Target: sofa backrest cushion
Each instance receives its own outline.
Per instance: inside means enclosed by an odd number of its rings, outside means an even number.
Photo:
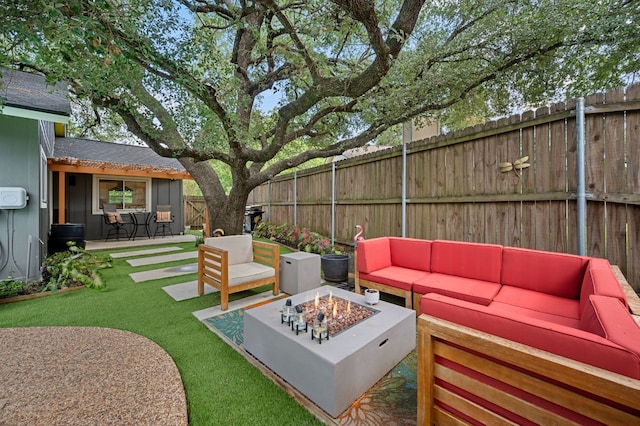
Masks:
[[[252,238],[250,234],[244,234],[242,235],[237,235],[220,237],[208,238],[205,239],[205,244],[228,252],[228,264],[232,265],[236,264],[249,263],[253,261],[253,253]]]
[[[590,258],[583,278],[580,297],[580,311],[582,311],[590,295],[599,295],[613,297],[618,299],[626,306],[628,306],[627,301],[621,286],[614,274],[608,259],[596,258]]]
[[[510,247],[504,247],[503,252],[501,284],[518,287],[566,298],[579,299],[582,282],[589,258],[574,255]]]
[[[498,283],[500,282],[500,273],[502,261],[502,246],[493,244],[460,242],[456,241],[434,240],[431,246],[431,272],[444,274]]]
[[[356,248],[357,252],[357,265],[358,271],[365,273],[371,273],[384,268],[391,266],[391,258],[389,237],[381,237],[373,239],[358,241]]]
[[[428,240],[409,238],[389,237],[391,258],[391,265],[411,269],[430,272],[431,245],[432,241]]]

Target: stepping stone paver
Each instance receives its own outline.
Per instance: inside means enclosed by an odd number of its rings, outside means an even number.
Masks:
[[[164,247],[160,248],[140,250],[114,253],[110,254],[112,258],[121,258],[128,257],[149,255],[154,254],[163,253],[180,250],[184,250],[180,247]]]
[[[194,259],[198,257],[198,251],[189,251],[187,252],[170,254],[158,256],[145,257],[136,259],[130,259],[126,262],[135,267],[156,264],[189,259]]]

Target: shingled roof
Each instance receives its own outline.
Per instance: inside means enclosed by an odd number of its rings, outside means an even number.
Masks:
[[[2,81],[0,85],[0,95],[3,107],[11,107],[19,109],[41,112],[60,116],[69,117],[71,112],[70,101],[66,96],[68,92],[66,85],[63,83],[59,83],[54,86],[48,85],[44,76],[14,70],[4,69],[0,69],[2,76]]]
[[[70,138],[56,138],[53,156],[49,159],[50,169],[84,173],[107,174],[120,174],[132,176],[159,177],[181,179],[191,178],[177,159],[162,157],[148,147],[113,143],[86,139]]]

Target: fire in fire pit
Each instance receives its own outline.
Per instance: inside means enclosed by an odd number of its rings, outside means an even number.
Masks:
[[[334,297],[330,291],[329,295],[321,297],[316,293],[315,299],[301,304],[306,322],[310,328],[314,326],[314,322],[317,318],[319,313],[323,313],[327,324],[329,336],[334,336],[375,314],[377,311],[359,304],[338,297]]]

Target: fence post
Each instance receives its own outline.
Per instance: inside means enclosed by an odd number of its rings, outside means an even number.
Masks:
[[[268,194],[267,198],[268,198],[267,204],[268,204],[267,210],[268,210],[267,216],[269,221],[273,220],[272,219],[271,214],[271,178],[268,182]]]
[[[293,225],[297,227],[297,171],[295,171],[294,174],[294,179],[293,198]]]
[[[576,103],[576,123],[577,145],[576,155],[577,191],[576,197],[577,203],[577,247],[579,255],[586,255],[586,193],[585,189],[586,185],[585,180],[585,121],[584,98],[580,97]]]
[[[406,238],[406,218],[407,196],[407,144],[411,142],[413,138],[413,122],[410,121],[403,124],[402,169],[402,191],[401,222],[401,236]]]

